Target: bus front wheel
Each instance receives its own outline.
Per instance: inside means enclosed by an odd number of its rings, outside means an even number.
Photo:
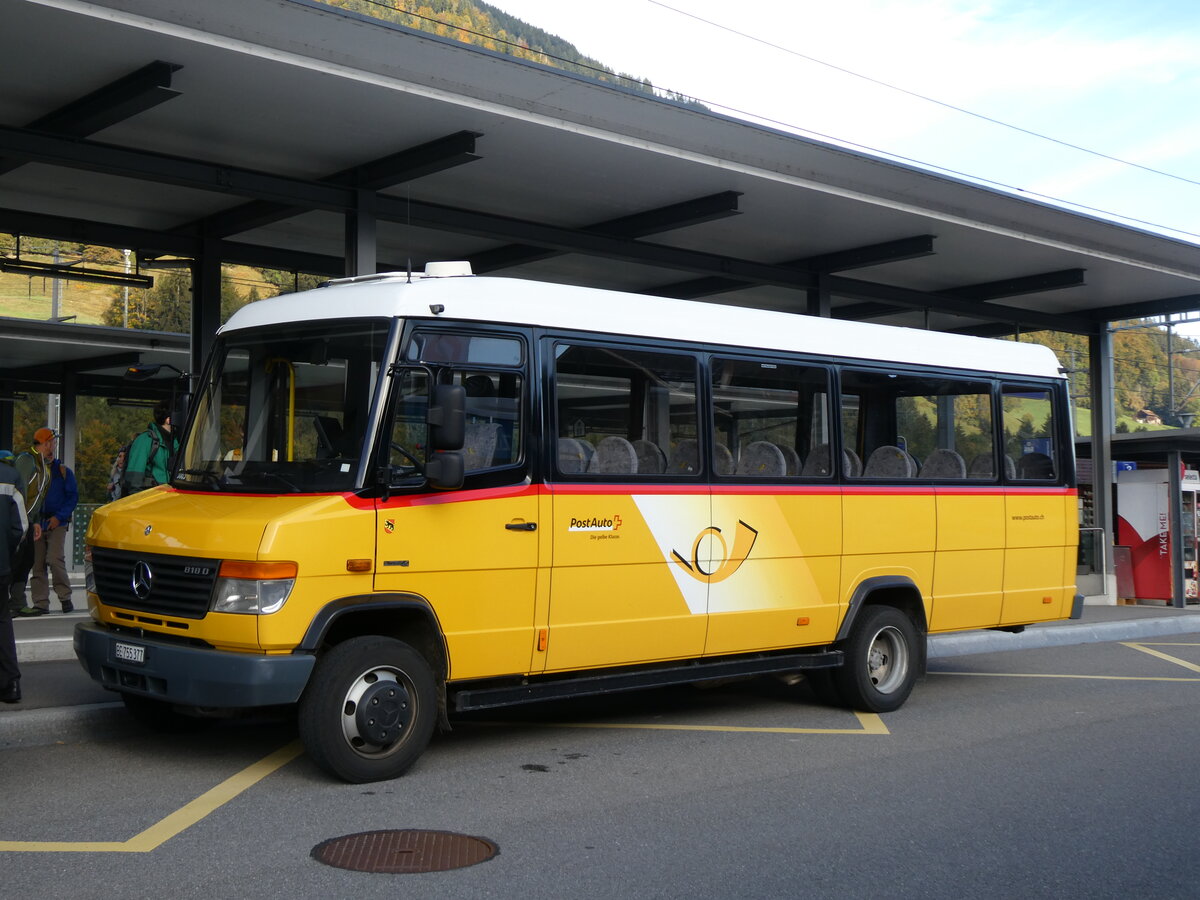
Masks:
[[[910,617],[892,606],[867,606],[862,610],[843,648],[845,664],[831,673],[838,692],[849,707],[871,712],[889,712],[899,708],[909,696],[916,680],[918,663],[918,631]]]
[[[300,735],[309,754],[322,769],[350,783],[360,783],[392,779],[404,773],[424,751],[432,735],[437,716],[436,680],[425,658],[405,642],[383,636],[354,637],[335,646],[319,659],[300,702],[298,720]]]

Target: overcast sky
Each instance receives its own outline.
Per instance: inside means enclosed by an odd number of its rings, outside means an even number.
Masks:
[[[690,95],[724,111],[759,117],[812,136],[844,142],[1048,200],[1061,201],[1089,214],[1107,214],[1129,224],[1200,244],[1200,3],[1192,0],[761,0],[751,5],[716,0],[488,0],[496,7],[573,43],[582,52],[617,70],[648,78],[658,87]]]

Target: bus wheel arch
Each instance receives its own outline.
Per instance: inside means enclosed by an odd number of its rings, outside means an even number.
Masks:
[[[300,736],[309,754],[323,770],[354,784],[400,777],[426,749],[438,719],[438,694],[436,677],[423,654],[399,639],[378,635],[352,636],[327,649],[319,658],[299,704],[298,721]]]
[[[423,657],[433,674],[437,696],[438,724],[442,730],[450,730],[445,689],[449,669],[448,654],[442,630],[429,604],[417,595],[402,594],[398,595],[372,595],[368,597],[350,597],[328,604],[314,620],[300,648],[316,654],[319,660],[333,648],[355,638],[373,636],[389,637],[405,643]]]
[[[829,672],[838,696],[851,708],[875,713],[895,711],[906,701],[918,679],[925,672],[926,652],[924,605],[919,591],[908,578],[884,576],[865,580],[855,594],[836,644],[845,654],[844,665]]]

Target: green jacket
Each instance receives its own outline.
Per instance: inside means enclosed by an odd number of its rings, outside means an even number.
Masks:
[[[169,479],[169,468],[171,460],[178,449],[178,441],[173,435],[163,431],[157,424],[151,423],[145,431],[135,437],[130,446],[126,462],[125,479],[128,491],[132,492],[166,483]]]

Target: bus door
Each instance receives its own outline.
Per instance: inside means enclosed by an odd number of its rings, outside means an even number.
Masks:
[[[527,672],[536,639],[534,611],[541,534],[538,491],[530,485],[526,447],[528,397],[524,340],[515,336],[431,330],[414,333],[403,356],[413,367],[399,369],[393,377],[391,408],[386,425],[387,439],[381,452],[394,483],[389,497],[377,501],[375,590],[415,595],[429,604],[441,627],[449,652],[450,678],[458,679]],[[466,395],[465,479],[460,490],[434,492],[425,487],[419,469],[425,457],[430,371],[442,382],[463,385]]]
[[[564,670],[698,656],[703,652],[707,617],[707,582],[695,572],[697,552],[703,566],[709,565],[704,537],[711,523],[709,494],[698,431],[696,356],[617,345],[546,340],[553,376],[547,390],[551,434],[548,485],[553,507],[552,568],[545,669]]]

